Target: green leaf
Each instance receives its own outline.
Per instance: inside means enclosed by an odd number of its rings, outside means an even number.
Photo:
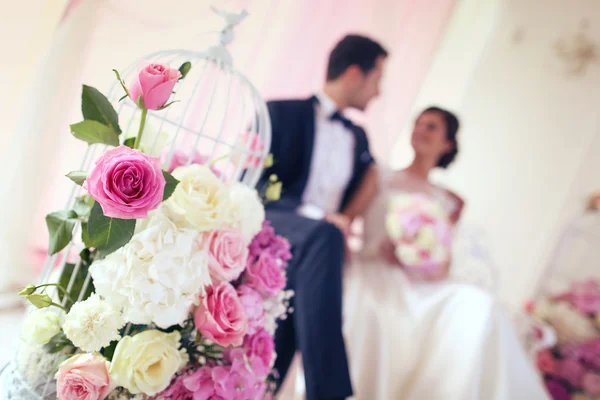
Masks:
[[[99,203],[95,203],[91,210],[88,222],[88,233],[91,244],[98,249],[101,254],[105,256],[117,250],[129,242],[134,233],[136,221],[135,219],[124,219],[110,218],[103,215],[102,209]]]
[[[89,214],[94,203],[94,199],[88,195],[84,195],[76,198],[73,210],[80,217],[87,217]]]
[[[97,121],[91,120],[85,120],[70,126],[73,136],[78,139],[87,142],[89,145],[99,143],[115,146],[119,145],[118,133],[111,128]]]
[[[83,171],[73,171],[69,173],[66,176],[79,186],[82,186],[84,182],[87,177],[87,172]]]
[[[119,70],[113,69],[113,71],[115,74],[119,82],[124,90],[126,94],[126,95],[119,100],[120,101],[126,97],[130,96],[130,94],[125,84],[118,71]]]
[[[37,308],[39,309],[49,307],[52,303],[53,305],[52,299],[50,298],[48,294],[44,293],[45,294],[32,294],[24,296],[29,302]]]
[[[109,100],[99,91],[94,87],[83,85],[82,92],[82,113],[85,120],[93,120],[101,123],[107,126],[119,134],[122,133],[118,123],[118,115]]]
[[[82,260],[78,270],[76,276],[72,278],[73,274],[75,270],[76,264],[68,263],[65,264],[58,282],[63,288],[68,289],[69,282],[74,279],[73,284],[69,292],[72,299],[76,301],[78,300],[86,278],[88,273],[89,264]],[[95,290],[92,280],[90,280],[81,301],[86,300]],[[68,311],[74,303],[68,299],[65,305]],[[59,293],[59,298],[62,303],[64,295],[60,290]]]
[[[173,100],[175,101],[172,101],[168,103],[157,109],[158,110],[163,110],[167,108],[173,104],[181,101],[177,100]]]
[[[82,222],[82,226],[81,239],[85,246],[88,247],[94,247],[94,245],[91,241],[89,237],[88,229],[88,225],[86,222]]]
[[[173,193],[176,187],[179,183],[179,181],[166,171],[162,171],[166,182],[165,189],[164,187],[163,201],[167,200]]]
[[[112,360],[118,341],[113,341],[101,351],[102,355],[109,361],[113,361]]]
[[[67,338],[65,334],[61,331],[53,337],[48,343],[44,345],[44,350],[50,354],[54,354],[60,352],[67,347],[74,347],[73,343]]]
[[[192,65],[191,62],[187,61],[186,60],[179,68],[179,72],[180,72],[182,76],[178,79],[180,80],[184,79],[187,75],[191,69]]]
[[[72,209],[67,211],[60,211],[49,214],[46,217],[46,222],[49,233],[49,243],[48,250],[49,254],[55,254],[64,248],[72,240],[72,231],[76,221],[77,215]]]
[[[131,137],[133,138],[128,138],[123,144],[128,147],[133,149],[135,144],[135,137]]]

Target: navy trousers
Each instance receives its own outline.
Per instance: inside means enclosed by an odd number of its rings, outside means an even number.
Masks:
[[[280,375],[279,385],[283,381],[297,349],[301,352],[304,366],[307,400],[343,399],[352,395],[352,390],[344,341],[342,333],[342,273],[345,247],[343,235],[335,226],[327,222],[308,219],[288,210],[268,210],[267,215],[277,233],[286,237],[291,242],[293,258],[287,268],[288,288],[296,292],[291,302],[295,312],[285,320],[280,321],[275,337],[277,357],[275,367]]]

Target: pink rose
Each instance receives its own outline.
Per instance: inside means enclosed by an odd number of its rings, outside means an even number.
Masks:
[[[583,376],[582,381],[582,386],[586,393],[594,395],[600,395],[600,374],[589,372]]]
[[[139,151],[123,145],[108,151],[97,161],[96,165],[84,183],[84,187],[95,200],[101,205],[104,215],[108,217],[126,219],[138,219],[147,217],[148,212],[158,207],[162,201],[166,182],[162,172],[158,158],[148,156]]]
[[[284,289],[286,285],[286,278],[281,266],[277,262],[270,254],[265,252],[260,255],[257,260],[250,262],[246,269],[247,283],[259,292],[264,296],[275,296],[279,291]]]
[[[171,96],[175,85],[182,75],[178,70],[169,68],[167,65],[150,63],[139,71],[137,76],[131,84],[129,88],[130,97],[136,104],[141,95],[145,108],[151,110],[156,110],[165,105]]]
[[[262,329],[252,336],[246,336],[244,340],[244,348],[249,359],[252,363],[253,367],[253,371],[261,377],[266,377],[270,372],[275,356],[275,346],[273,338],[266,330]],[[260,361],[257,363],[253,362],[255,361]]]
[[[209,269],[212,277],[217,280],[222,281],[232,281],[238,278],[245,269],[248,257],[248,244],[239,230],[227,228],[223,228],[210,232],[207,236],[207,242],[209,254]]]
[[[110,364],[101,355],[83,354],[73,356],[60,365],[56,375],[57,385],[58,399],[63,400],[103,400],[115,387],[110,377],[109,372]]]
[[[241,346],[247,329],[247,320],[240,300],[233,286],[226,281],[216,286],[212,286],[207,289],[206,295],[195,311],[194,316],[195,326],[203,336],[211,340],[224,347],[231,346]]]
[[[558,372],[559,376],[566,380],[572,387],[580,388],[582,379],[585,372],[585,368],[581,365],[579,361],[575,359],[564,359],[560,361],[559,366]]]
[[[237,290],[240,301],[241,302],[248,320],[248,324],[247,335],[254,335],[258,330],[264,326],[265,317],[263,299],[261,295],[247,284],[242,284]]]
[[[542,372],[549,374],[554,375],[558,374],[558,363],[549,350],[543,350],[538,353],[536,363],[538,369]]]

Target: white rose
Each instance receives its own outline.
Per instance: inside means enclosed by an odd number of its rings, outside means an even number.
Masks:
[[[132,336],[126,336],[117,344],[111,365],[110,374],[116,384],[125,388],[132,394],[143,394],[151,396],[156,394],[167,388],[172,378],[186,362],[187,358],[184,350],[179,350],[181,336],[178,331],[166,333],[155,330],[148,330]]]
[[[227,221],[233,228],[238,228],[246,239],[250,242],[260,231],[265,218],[265,210],[260,198],[256,190],[249,187],[238,182],[233,182],[230,188],[230,207]]]
[[[60,324],[60,317],[54,312],[46,308],[32,311],[27,317],[23,325],[23,339],[28,342],[42,345],[48,343],[55,335],[59,333],[61,329]]]
[[[208,266],[208,255],[201,242],[199,233],[190,229],[178,229],[176,225],[165,216],[162,207],[152,212],[147,221],[141,221],[139,230],[125,246],[101,260],[94,262],[90,269],[97,293],[116,306],[122,309],[126,321],[138,324],[147,324],[154,322],[158,327],[165,328],[182,323],[187,319],[190,307],[198,302],[206,287],[212,283]]]
[[[195,164],[176,168],[173,172],[173,176],[180,181],[171,197],[164,203],[170,218],[181,228],[191,228],[201,232],[209,231],[221,226],[229,208],[229,194],[227,186],[206,166]]]
[[[97,294],[94,294],[82,302],[75,303],[65,318],[65,322],[63,326],[63,330],[68,339],[76,346],[83,350],[90,353],[99,351],[104,347],[108,346],[111,342],[121,338],[119,331],[125,323],[120,311],[113,305],[101,299]]]
[[[600,334],[594,325],[593,321],[566,302],[549,302],[546,306],[546,311],[545,320],[555,329],[559,343],[565,344],[580,343],[599,338]]]
[[[385,223],[386,223],[386,228],[389,235],[392,239],[397,240],[401,238],[404,234],[403,228],[399,222],[399,218],[397,214],[393,213],[388,213]]]

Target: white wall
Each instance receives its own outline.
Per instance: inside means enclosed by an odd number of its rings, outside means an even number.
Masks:
[[[472,58],[463,64],[469,75],[467,90],[462,93],[459,86],[451,84],[460,76],[451,60],[446,71],[442,62],[453,59],[447,52],[441,52],[433,68],[419,100],[420,105],[435,103],[449,106],[459,112],[463,126],[460,135],[461,148],[458,161],[448,172],[440,175],[439,179],[465,196],[467,200],[465,222],[483,225],[488,233],[495,260],[501,271],[501,296],[507,301],[516,305],[530,296],[543,273],[551,250],[564,223],[583,208],[585,198],[592,190],[600,188],[600,139],[598,114],[600,102],[600,69],[598,64],[589,66],[586,76],[572,77],[564,75],[563,62],[556,55],[553,45],[556,39],[576,33],[582,18],[591,18],[589,32],[600,48],[600,3],[593,0],[579,0],[568,3],[560,0],[512,0],[504,2],[476,67],[472,70]],[[395,164],[401,164],[407,159],[407,135],[403,135],[393,157]],[[462,46],[477,46],[485,36],[482,30],[470,32],[470,39],[462,41]],[[513,39],[517,28],[522,28],[522,40],[517,43]],[[448,35],[458,35],[451,25]],[[431,90],[431,83],[438,85],[436,89]]]

